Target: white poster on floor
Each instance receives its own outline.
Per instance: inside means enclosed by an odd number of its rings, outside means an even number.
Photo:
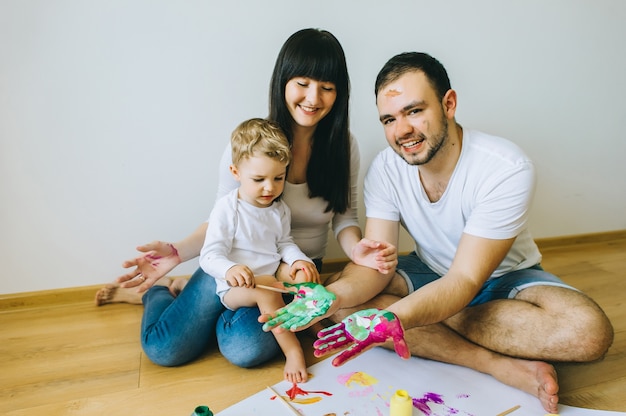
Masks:
[[[505,414],[512,416],[543,416],[547,413],[542,407],[536,397],[499,382],[492,377],[467,368],[412,357],[408,360],[400,359],[394,352],[376,347],[339,367],[333,367],[329,358],[308,368],[312,376],[309,381],[295,386],[285,381],[270,386],[280,397],[264,385],[258,393],[220,412],[218,416],[283,415],[324,416],[389,416],[391,398],[397,390],[405,390],[412,398],[413,416],[495,416]],[[626,413],[586,409],[561,405],[558,413],[562,416],[577,416],[626,415]]]

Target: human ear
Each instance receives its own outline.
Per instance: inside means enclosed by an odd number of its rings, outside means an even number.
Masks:
[[[231,173],[236,180],[239,181],[240,179],[240,175],[239,173],[236,165],[231,164],[229,168]]]
[[[442,99],[442,107],[445,114],[448,119],[454,118],[457,106],[457,95],[455,90],[449,89],[446,93]]]

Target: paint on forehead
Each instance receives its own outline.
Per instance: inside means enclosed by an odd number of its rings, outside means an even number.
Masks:
[[[387,97],[395,97],[402,94],[403,93],[395,89],[387,89],[384,95]]]

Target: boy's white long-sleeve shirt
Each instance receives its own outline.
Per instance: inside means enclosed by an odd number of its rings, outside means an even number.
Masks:
[[[275,201],[271,206],[264,208],[254,206],[238,198],[238,189],[234,189],[217,201],[210,215],[204,244],[200,256],[200,265],[207,274],[219,279],[224,278],[228,269],[237,264],[243,264],[247,266],[257,275],[272,275],[276,272],[281,260],[290,265],[297,260],[304,260],[312,262],[298,247],[294,242],[290,234],[290,212],[288,207],[283,201]]]
[[[291,214],[291,234],[298,247],[311,258],[321,259],[325,256],[330,226],[336,239],[343,229],[353,226],[359,227],[357,208],[359,199],[358,184],[360,165],[360,155],[357,141],[351,134],[350,139],[350,172],[351,178],[350,199],[351,203],[345,213],[326,211],[328,202],[321,197],[310,198],[308,183],[293,184],[286,181],[282,199],[288,206]],[[232,176],[229,167],[232,162],[232,151],[229,142],[224,150],[220,161],[217,200],[239,186],[238,182]]]

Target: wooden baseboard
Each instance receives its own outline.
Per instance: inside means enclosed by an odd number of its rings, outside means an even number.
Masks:
[[[540,250],[556,247],[563,247],[576,245],[611,241],[614,240],[621,240],[626,239],[626,230],[618,230],[614,231],[573,235],[557,237],[543,238],[535,240]]]
[[[80,302],[95,302],[95,294],[103,285],[88,286],[19,293],[4,295],[0,294],[0,312],[17,309],[59,305]],[[573,245],[586,244],[626,239],[626,230],[575,235],[537,239],[536,242],[541,251],[555,247],[564,247]],[[322,274],[327,275],[341,271],[349,261],[345,258],[325,260]]]
[[[18,293],[5,295],[0,295],[0,312],[13,309],[21,309],[57,305],[80,302],[85,302],[90,301],[95,302],[95,296],[96,292],[102,285],[90,286],[67,288]]]

